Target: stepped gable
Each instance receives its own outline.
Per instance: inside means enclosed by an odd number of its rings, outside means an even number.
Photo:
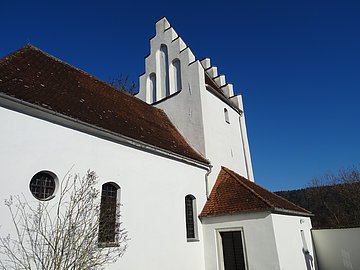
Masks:
[[[211,92],[217,96],[234,109],[240,113],[244,112],[243,111],[242,97],[241,94],[234,95],[233,84],[226,81],[226,77],[222,74],[218,75],[218,69],[216,66],[212,66],[211,59],[207,57],[201,60],[200,62],[204,70],[206,89]]]
[[[166,45],[170,54],[170,61],[178,58],[183,66],[190,66],[198,62],[198,61],[190,48],[178,34],[168,21],[166,17],[163,17],[156,22],[156,34],[150,40],[150,53],[145,58],[145,72],[140,77],[140,91],[137,95],[147,102],[153,104],[165,99],[177,92],[174,87],[170,87],[168,95],[158,90],[162,87],[156,89],[156,97],[149,93],[145,94],[146,90],[147,80],[151,74],[157,74],[156,65],[153,64],[156,57],[157,51],[160,44]],[[221,99],[226,103],[237,111],[241,113],[243,112],[242,99],[240,94],[234,95],[233,84],[226,81],[225,75],[221,74],[218,74],[218,69],[216,66],[212,66],[211,59],[207,57],[199,61],[204,71],[206,89]]]
[[[214,187],[211,192],[210,196],[203,209],[199,217],[201,218],[205,217],[227,215],[237,214],[245,212],[268,211],[279,213],[306,216],[312,216],[311,212],[294,204],[287,200],[265,189],[251,181],[250,181],[227,168],[222,167]]]
[[[192,148],[188,144],[170,121],[165,113],[161,110],[151,106],[127,93],[121,92],[102,81],[76,68],[53,57],[31,45],[26,46],[0,60],[0,95],[13,97],[20,102],[24,101],[51,111],[71,118],[150,145],[205,163],[210,163]]]
[[[234,96],[233,85],[232,83],[227,83],[225,75],[219,74],[218,73],[218,69],[216,66],[212,66],[211,63],[211,59],[207,57],[200,61],[204,69],[205,77],[205,83],[211,87],[211,88],[219,93],[223,96],[229,99],[230,98]]]

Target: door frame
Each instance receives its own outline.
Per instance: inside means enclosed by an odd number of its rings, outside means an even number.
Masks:
[[[240,231],[243,248],[243,253],[245,265],[245,269],[247,270],[249,269],[248,264],[246,247],[245,242],[245,237],[244,228],[242,227],[232,227],[230,228],[223,228],[215,229],[216,238],[217,256],[218,266],[218,270],[225,270],[224,260],[222,243],[221,232],[225,232]]]

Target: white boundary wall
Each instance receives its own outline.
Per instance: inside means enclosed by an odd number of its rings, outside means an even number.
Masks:
[[[319,270],[356,270],[360,269],[360,228],[345,228],[343,229],[320,229],[312,230],[312,234],[314,243]]]

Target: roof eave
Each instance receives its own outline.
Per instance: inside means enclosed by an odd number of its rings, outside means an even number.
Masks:
[[[237,212],[227,213],[214,214],[206,215],[199,215],[199,219],[216,217],[227,216],[231,216],[245,214],[263,212],[267,212],[277,214],[281,214],[297,216],[304,216],[309,217],[314,216],[314,214],[309,212],[309,213],[279,208],[273,207],[271,208],[267,208],[250,210],[246,210]]]
[[[239,211],[228,213],[211,214],[207,215],[201,215],[200,213],[199,218],[201,219],[206,218],[210,218],[226,216],[232,216],[246,214],[255,213],[259,213],[263,212],[264,213],[269,212],[267,213],[272,213],[272,209],[270,208],[265,208],[263,209],[259,209],[247,210]]]
[[[10,109],[35,117],[70,128],[77,130],[102,138],[120,143],[129,146],[140,149],[147,152],[155,153],[159,155],[171,158],[182,162],[191,165],[207,170],[211,167],[209,160],[207,163],[158,147],[108,130],[82,121],[42,107],[16,98],[3,93],[0,91],[0,106]]]
[[[222,95],[217,91],[210,85],[206,84],[206,90],[211,93],[217,97],[233,109],[240,115],[242,115],[243,111],[239,108],[237,107],[229,101],[226,97]]]
[[[292,210],[286,209],[275,207],[274,206],[271,210],[272,213],[281,214],[290,215],[301,216],[305,216],[309,217],[314,216],[314,214],[310,212],[304,212]]]

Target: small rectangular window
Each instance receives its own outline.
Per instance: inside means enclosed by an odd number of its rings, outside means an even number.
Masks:
[[[188,241],[191,240],[189,241],[197,240],[197,229],[196,216],[197,218],[196,211],[196,204],[195,206],[196,201],[195,197],[191,195],[187,195],[185,198],[185,209],[186,229],[186,234]]]
[[[229,124],[230,124],[229,115],[228,111],[225,107],[224,109],[224,112],[225,122]]]

